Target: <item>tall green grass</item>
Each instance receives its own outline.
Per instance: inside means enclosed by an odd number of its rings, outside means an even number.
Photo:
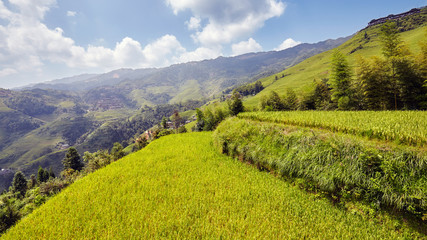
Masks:
[[[411,212],[420,218],[427,218],[427,154],[407,149],[388,146],[376,146],[356,138],[310,129],[233,118],[222,123],[215,131],[215,145],[229,155],[256,164],[260,169],[264,168],[278,173],[282,176],[307,180],[308,186],[330,193],[333,197],[364,200],[377,207],[386,206]]]
[[[126,157],[76,182],[23,220],[4,235],[1,239],[150,239],[157,238],[180,239],[220,238],[235,239],[368,239],[390,239],[409,238],[419,236],[404,225],[396,232],[396,221],[387,219],[382,223],[371,222],[358,215],[354,215],[334,207],[329,201],[317,198],[269,174],[260,172],[250,166],[239,163],[217,152],[213,146],[211,133],[191,133],[179,135],[170,135],[155,141],[141,151]]]
[[[315,111],[294,111],[290,112],[257,112],[243,113],[239,114],[239,118],[255,120],[265,122],[271,122],[298,126],[320,128],[329,130],[374,138],[382,140],[395,141],[402,143],[413,145],[424,146],[427,142],[427,112],[423,111],[348,111],[344,112],[336,111],[325,111],[321,112]]]

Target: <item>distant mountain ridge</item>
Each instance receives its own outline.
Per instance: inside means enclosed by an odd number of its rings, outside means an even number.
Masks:
[[[328,40],[312,44],[301,44],[295,47],[279,51],[275,51],[254,53],[250,53],[234,57],[219,57],[215,59],[171,65],[171,66],[163,68],[135,69],[120,69],[102,74],[85,74],[32,85],[21,88],[28,90],[40,88],[41,89],[48,89],[74,91],[80,92],[87,91],[95,88],[109,86],[119,86],[130,85],[134,89],[141,89],[145,87],[154,85],[165,86],[164,80],[179,91],[180,84],[184,84],[189,80],[197,80],[202,88],[207,87],[212,88],[212,84],[205,84],[206,82],[214,80],[215,84],[220,83],[220,88],[215,90],[202,89],[202,93],[200,97],[206,97],[219,92],[223,89],[234,85],[250,81],[257,77],[274,73],[285,69],[307,58],[340,45],[348,39],[349,37],[332,40]],[[171,96],[171,99],[176,96]]]

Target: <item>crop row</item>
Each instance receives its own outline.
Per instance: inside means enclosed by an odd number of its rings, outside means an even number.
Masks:
[[[201,239],[320,239],[388,239],[413,238],[418,235],[403,225],[400,231],[395,231],[395,221],[390,219],[381,224],[375,224],[362,218],[332,206],[327,199],[318,199],[294,186],[269,174],[261,173],[254,168],[228,158],[215,150],[212,143],[212,133],[191,133],[163,137],[153,142],[145,148],[87,176],[73,184],[23,220],[3,236],[4,239]]]
[[[340,197],[355,199],[363,199],[378,207],[385,206],[408,211],[422,218],[427,218],[427,155],[420,152],[398,147],[389,146],[378,148],[369,142],[363,141],[345,136],[322,131],[310,130],[305,128],[233,118],[225,121],[219,125],[214,134],[214,141],[217,147],[224,153],[256,165],[260,168],[275,172],[284,177],[304,179],[310,186]]]
[[[306,127],[325,129],[336,132],[341,132],[355,135],[400,143],[417,146],[424,146],[427,142],[427,112],[421,111],[325,111],[321,112],[317,111],[294,111],[290,112],[255,112],[241,113],[238,117],[244,119],[248,119],[265,122],[269,122]]]

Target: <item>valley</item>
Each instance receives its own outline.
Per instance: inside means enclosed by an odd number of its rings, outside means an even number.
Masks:
[[[124,68],[101,74],[84,74],[10,90],[0,88],[0,197],[0,239],[127,239],[150,238],[335,239],[426,239],[427,232],[427,7],[407,12],[371,20],[366,27],[348,37],[308,44],[303,43],[283,50],[261,52],[176,64],[167,67],[134,69]]]

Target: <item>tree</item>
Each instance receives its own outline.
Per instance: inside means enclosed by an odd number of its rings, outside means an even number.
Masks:
[[[49,178],[49,172],[41,167],[40,165],[37,173],[37,180],[39,183],[46,182]]]
[[[172,120],[174,127],[175,131],[177,132],[178,129],[182,122],[182,117],[180,116],[178,111],[176,110],[175,110],[171,118],[173,118],[170,120]]]
[[[33,173],[30,177],[30,180],[28,182],[28,189],[31,189],[35,187],[37,183],[37,180],[35,175]]]
[[[244,107],[242,102],[240,94],[238,92],[234,92],[232,96],[231,100],[229,103],[229,109],[232,116],[236,116],[239,113],[244,111]]]
[[[382,52],[385,57],[387,62],[390,66],[390,77],[389,75],[391,89],[394,95],[394,109],[397,110],[398,106],[399,88],[396,74],[397,70],[397,59],[402,56],[403,43],[398,34],[397,28],[395,22],[388,21],[381,26],[380,35],[380,39],[382,46]]]
[[[0,209],[0,233],[4,232],[15,224],[21,217],[20,213],[13,205],[10,201],[11,200],[6,200],[3,204],[4,207]]]
[[[349,65],[346,58],[342,53],[337,50],[335,50],[332,55],[332,59],[331,82],[332,94],[331,98],[334,103],[337,104],[340,110],[349,110],[351,106],[350,100],[351,96],[351,73]]]
[[[261,110],[270,111],[276,111],[285,110],[285,106],[282,100],[279,95],[275,91],[271,91],[268,95],[269,96],[263,96],[260,101],[260,106]]]
[[[74,147],[70,147],[67,152],[62,162],[64,167],[64,170],[71,169],[76,170],[74,171],[79,171],[83,168],[83,164],[81,161],[80,155],[79,155],[77,151]]]
[[[383,46],[382,47],[382,52],[384,56],[388,59],[392,57],[395,57],[399,55],[402,42],[398,34],[397,28],[396,26],[396,22],[388,21],[381,26],[380,35],[380,40]]]
[[[22,196],[24,196],[26,192],[27,188],[27,180],[24,175],[21,171],[17,171],[19,172],[16,172],[14,177],[12,183],[13,192],[18,193]]]
[[[56,177],[54,172],[53,171],[52,167],[50,167],[49,170],[48,175],[49,173],[49,178],[55,178]]]
[[[328,79],[323,79],[320,81],[316,81],[315,83],[315,87],[313,95],[315,107],[315,109],[320,110],[330,110],[332,106],[331,97],[331,95],[328,84],[327,85]]]
[[[393,90],[388,76],[389,68],[388,64],[383,60],[375,56],[368,59],[359,56],[356,60],[356,76],[361,85],[360,91],[363,96],[363,100],[366,106],[366,109],[373,110],[386,110],[392,108]]]
[[[125,156],[124,149],[123,151],[123,147],[119,142],[115,142],[111,150],[111,155],[112,155],[114,160],[117,160]]]
[[[139,150],[147,146],[148,145],[148,141],[145,135],[142,136],[136,140],[135,145],[137,149],[138,150]]]
[[[160,124],[163,129],[167,129],[168,127],[167,122],[167,118],[165,117],[163,117],[161,123],[162,124]]]
[[[198,108],[196,108],[196,124],[193,129],[193,131],[194,131],[198,132],[203,131],[205,123],[204,116],[203,112]]]
[[[178,133],[186,133],[187,132],[187,128],[184,126],[180,126],[177,130]]]
[[[298,106],[298,99],[296,94],[294,90],[290,88],[288,88],[285,100],[286,104],[288,108],[288,109],[293,110],[297,110]]]
[[[423,88],[423,84],[424,80],[421,75],[418,71],[414,61],[413,62],[410,58],[402,57],[396,59],[395,64],[396,69],[395,73],[396,75],[397,85],[399,89],[399,95],[404,108],[410,110],[414,110],[419,108],[420,104],[424,97],[425,92]]]

